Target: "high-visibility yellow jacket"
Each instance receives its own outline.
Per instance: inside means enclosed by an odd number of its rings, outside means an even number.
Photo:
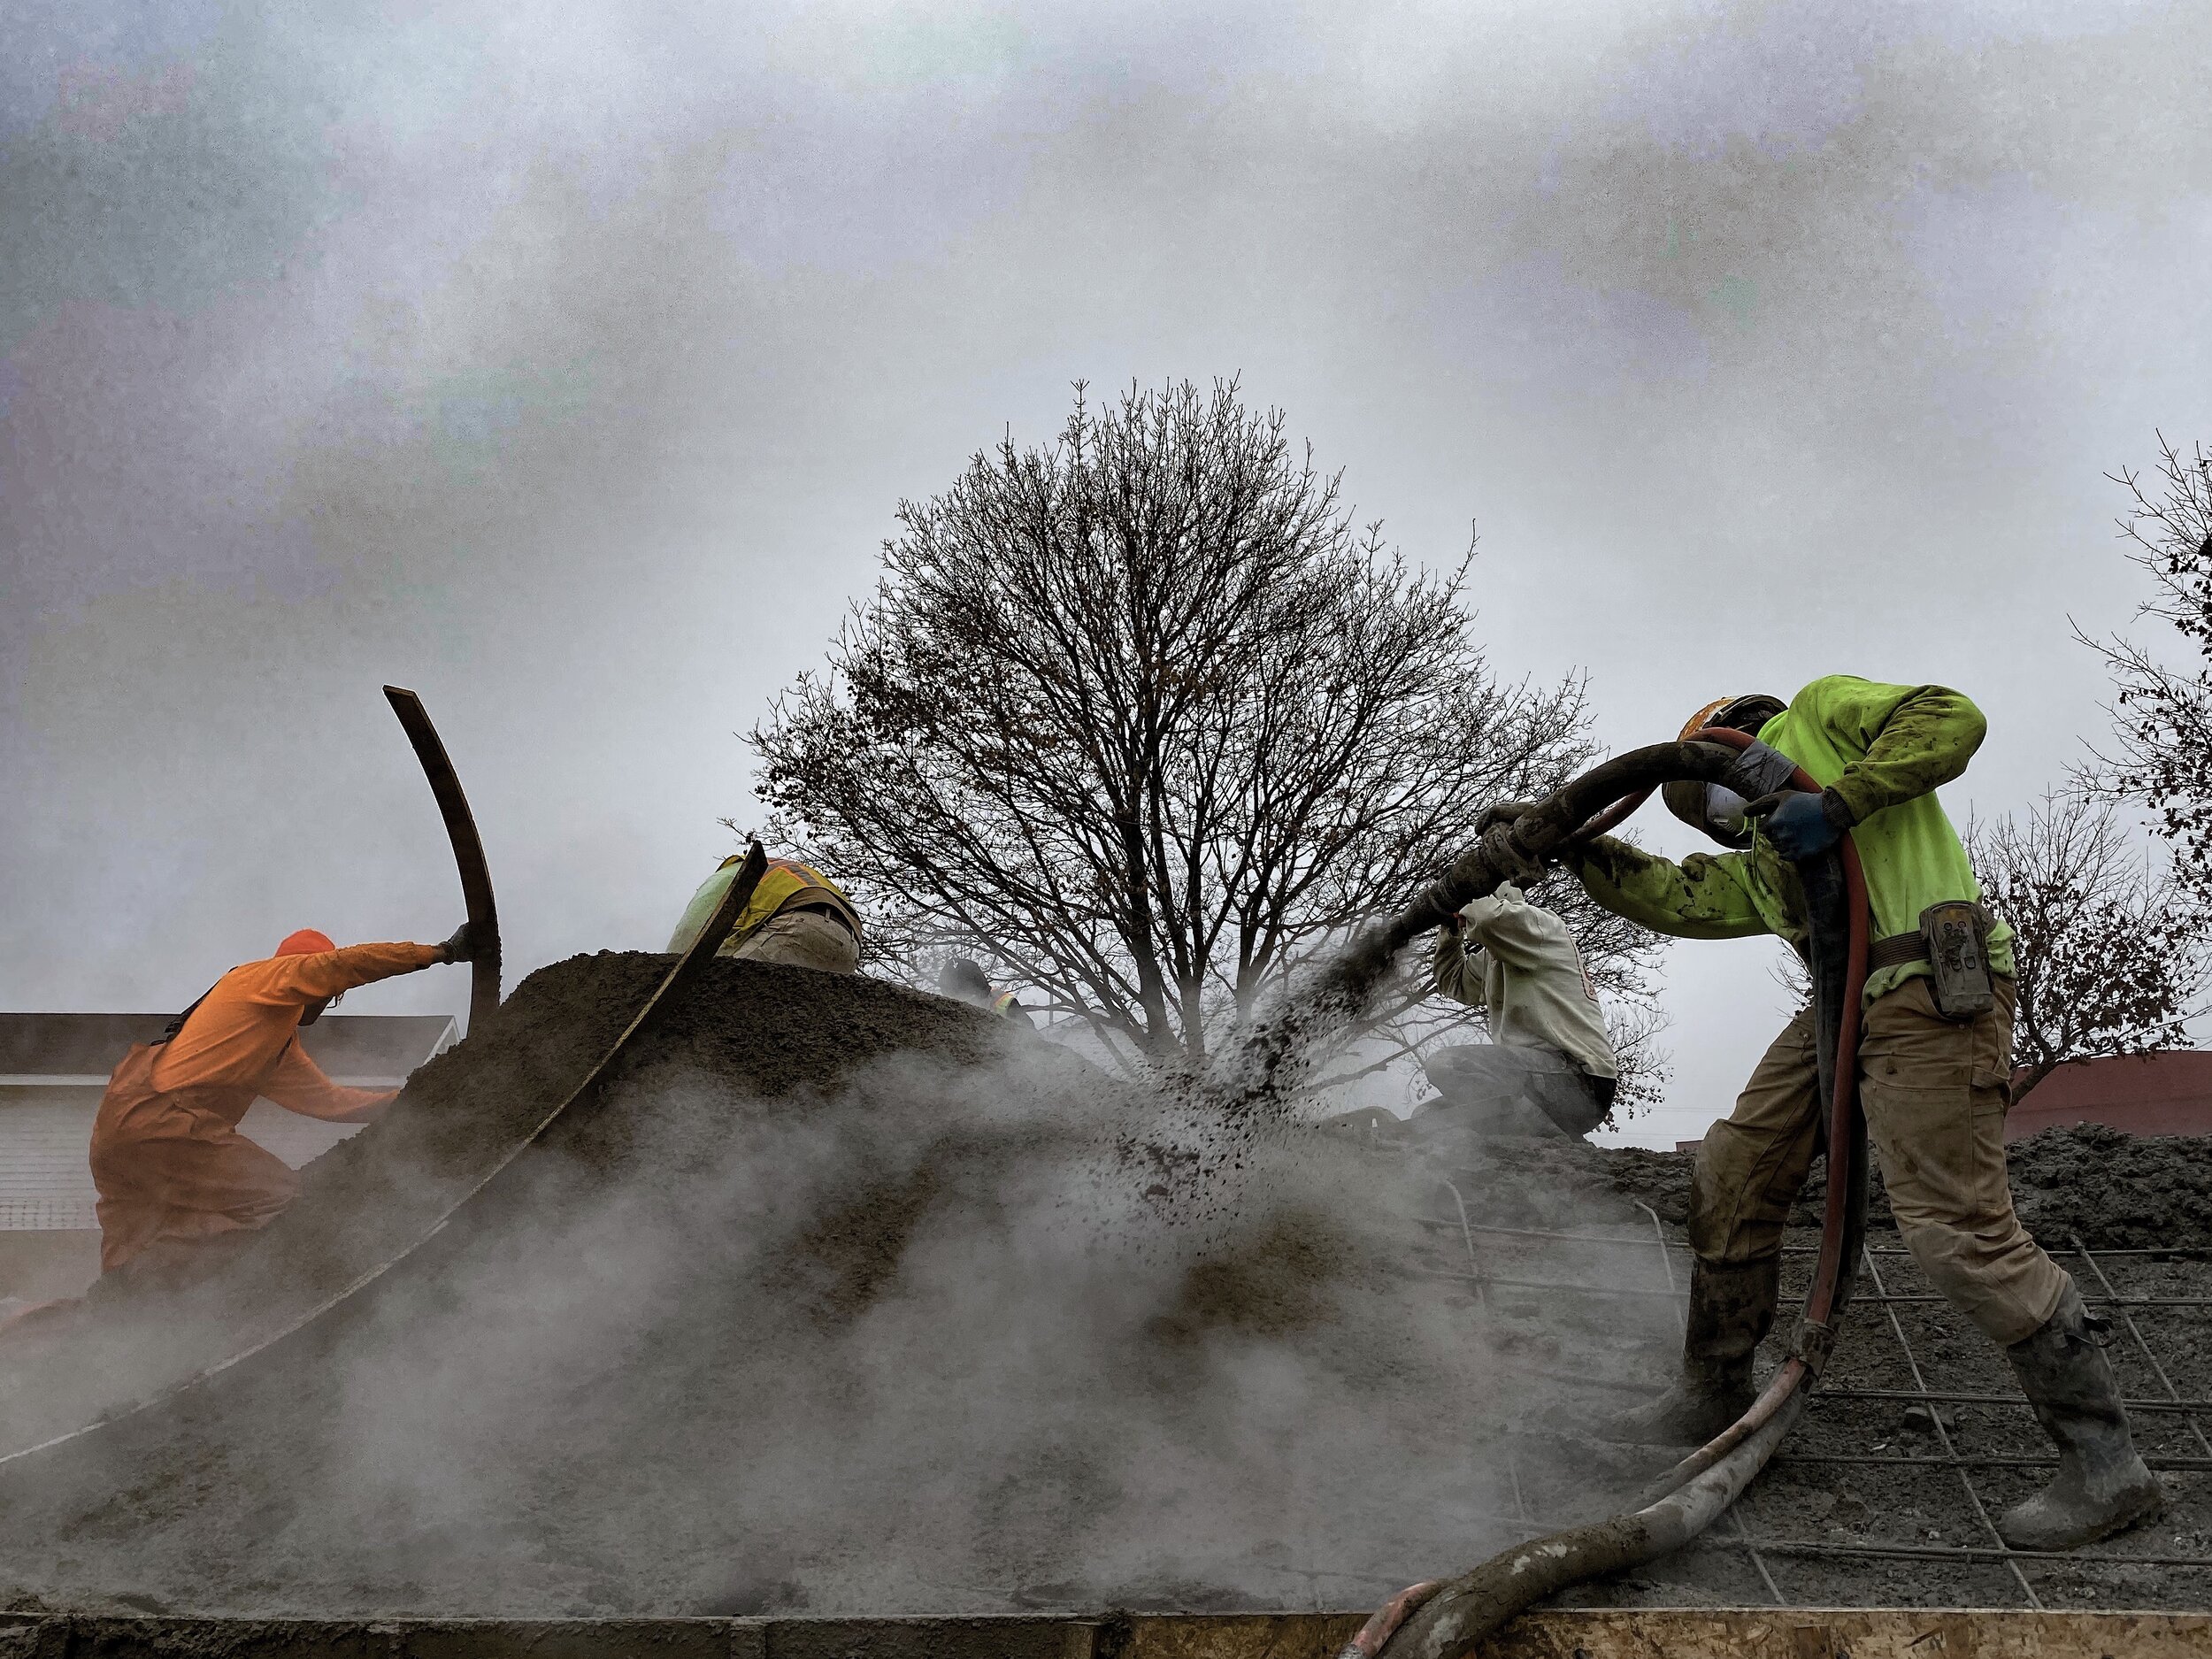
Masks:
[[[819,908],[850,929],[857,941],[863,935],[859,917],[846,895],[817,869],[795,860],[771,859],[762,879],[718,954],[729,955],[771,919],[790,909]],[[741,854],[726,858],[695,894],[666,949],[671,954],[681,954],[695,941],[727,891],[744,859]]]
[[[1961,841],[1934,791],[1961,775],[1985,734],[1985,718],[1965,695],[1944,687],[1883,684],[1837,674],[1811,682],[1757,736],[1844,798],[1857,821],[1850,832],[1863,865],[1876,937],[1912,933],[1927,906],[1948,900],[1978,901],[1982,895]],[[1803,895],[1794,870],[1756,829],[1749,851],[1668,860],[1609,837],[1596,838],[1571,862],[1586,890],[1604,907],[1659,932],[1692,938],[1729,938],[1771,932],[1801,947],[1807,935]],[[1932,969],[1925,960],[1880,968],[1868,976],[1867,1002]],[[2012,930],[2000,919],[1986,941],[1990,970],[2000,976],[2013,974]]]

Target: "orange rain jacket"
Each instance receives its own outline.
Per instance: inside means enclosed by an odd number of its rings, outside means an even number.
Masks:
[[[98,1194],[103,1271],[113,1271],[161,1239],[192,1240],[264,1225],[288,1205],[298,1191],[298,1177],[282,1161],[237,1132],[236,1125],[260,1095],[303,1115],[342,1123],[365,1122],[393,1098],[393,1093],[342,1087],[326,1076],[296,1042],[297,1025],[307,1006],[357,987],[442,962],[439,946],[396,942],[361,944],[318,954],[274,957],[234,967],[222,977],[167,1041],[134,1046],[111,1075],[93,1128],[89,1163]]]

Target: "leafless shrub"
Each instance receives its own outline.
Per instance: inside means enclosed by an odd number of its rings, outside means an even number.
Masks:
[[[2185,457],[2160,434],[2154,477],[2125,470],[2110,476],[2128,493],[2129,508],[2117,523],[2130,546],[2125,557],[2152,577],[2154,591],[2137,613],[2170,626],[2199,660],[2193,668],[2170,669],[2146,645],[2124,636],[2098,641],[2076,634],[2104,658],[2116,686],[2115,753],[2100,755],[2076,780],[2092,795],[2146,805],[2175,856],[2177,875],[2200,895],[2212,893],[2212,457],[2200,443]]]
[[[2111,807],[2079,798],[2048,798],[2022,818],[1968,824],[1967,845],[1989,905],[2013,927],[2017,1000],[2015,1029],[2017,1100],[2063,1064],[2105,1056],[2147,1052],[2185,1044],[2185,1023],[2195,1014],[2207,964],[2207,919],[2202,905],[2185,884],[2152,867],[2147,848],[2131,847]]]
[[[1618,1068],[1617,1087],[1606,1123],[1613,1127],[1660,1104],[1671,1073],[1671,1054],[1656,1041],[1671,1022],[1648,995],[1609,1001],[1606,1006],[1607,1022]]]

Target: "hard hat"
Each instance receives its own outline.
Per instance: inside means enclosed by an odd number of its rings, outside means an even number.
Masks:
[[[1717,727],[1740,731],[1755,737],[1764,726],[1786,710],[1787,703],[1769,694],[1748,694],[1719,699],[1702,707],[1683,727],[1677,741],[1686,741],[1701,729]]]
[[[967,958],[955,957],[946,962],[941,968],[939,980],[941,993],[949,997],[982,1006],[988,1005],[992,996],[991,986],[980,965]]]
[[[1709,726],[1712,718],[1728,705],[1734,699],[1722,698],[1708,703],[1690,718],[1678,734],[1678,741],[1687,741],[1694,733]]]
[[[1744,798],[1721,785],[1680,779],[1662,787],[1663,803],[1672,815],[1727,848],[1741,849],[1751,846],[1752,835]],[[1749,694],[1717,700],[1698,710],[1683,727],[1678,741],[1687,741],[1698,731],[1716,727],[1741,731],[1755,737],[1761,729],[1786,709],[1786,703],[1768,694]]]
[[[273,956],[280,956],[319,954],[334,951],[338,948],[328,936],[314,929],[302,929],[290,933],[280,942]]]

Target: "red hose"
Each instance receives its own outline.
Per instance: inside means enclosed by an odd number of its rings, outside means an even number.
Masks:
[[[1848,833],[1840,843],[1848,918],[1847,956],[1828,1123],[1826,1190],[1820,1250],[1802,1313],[1806,1322],[1832,1330],[1836,1294],[1843,1274],[1851,1162],[1856,1149],[1856,1061],[1870,940],[1870,921],[1863,869]],[[1687,1479],[1711,1465],[1766,1423],[1812,1372],[1805,1358],[1794,1355],[1785,1363],[1743,1417],[1671,1471],[1670,1479]],[[1690,741],[1717,742],[1742,751],[1755,741],[1746,733],[1725,728],[1703,728],[1692,734]],[[1800,766],[1791,780],[1799,790],[1817,794],[1821,787]]]
[[[1840,843],[1848,918],[1848,941],[1843,1003],[1833,1071],[1833,1094],[1830,1105],[1827,1191],[1820,1257],[1806,1305],[1806,1317],[1826,1325],[1841,1273],[1847,1179],[1855,1142],[1856,1059],[1870,941],[1870,917],[1863,870],[1854,843],[1847,832]],[[1743,751],[1755,741],[1745,733],[1724,728],[1704,728],[1693,734],[1692,741],[1718,742]],[[1800,766],[1791,780],[1801,791],[1819,794],[1821,787]]]
[[[1425,1652],[1463,1652],[1532,1601],[1583,1578],[1633,1565],[1686,1543],[1758,1472],[1796,1416],[1795,1396],[1824,1367],[1832,1347],[1838,1300],[1847,1281],[1846,1251],[1855,1227],[1850,1197],[1860,1141],[1856,1088],[1857,1056],[1870,927],[1863,868],[1847,833],[1839,844],[1847,918],[1846,965],[1832,1065],[1827,1139],[1827,1188],[1819,1253],[1802,1317],[1822,1333],[1799,1346],[1741,1418],[1675,1466],[1640,1498],[1632,1512],[1511,1550],[1449,1584],[1432,1580],[1411,1586],[1379,1609],[1344,1649],[1345,1659],[1376,1659],[1409,1622],[1429,1624],[1417,1645]],[[1595,813],[1571,839],[1577,845],[1622,823],[1649,795],[1647,788]],[[1704,727],[1687,739],[1746,751],[1755,740],[1738,731]],[[1817,794],[1820,787],[1801,767],[1793,769],[1791,783],[1800,790]],[[1439,1622],[1426,1609],[1456,1594],[1463,1601]]]
[[[1653,792],[1647,787],[1621,799],[1594,816],[1574,833],[1567,844],[1571,847],[1581,846],[1601,835],[1609,834],[1639,810]],[[1701,730],[1693,737],[1701,737],[1707,734]]]

